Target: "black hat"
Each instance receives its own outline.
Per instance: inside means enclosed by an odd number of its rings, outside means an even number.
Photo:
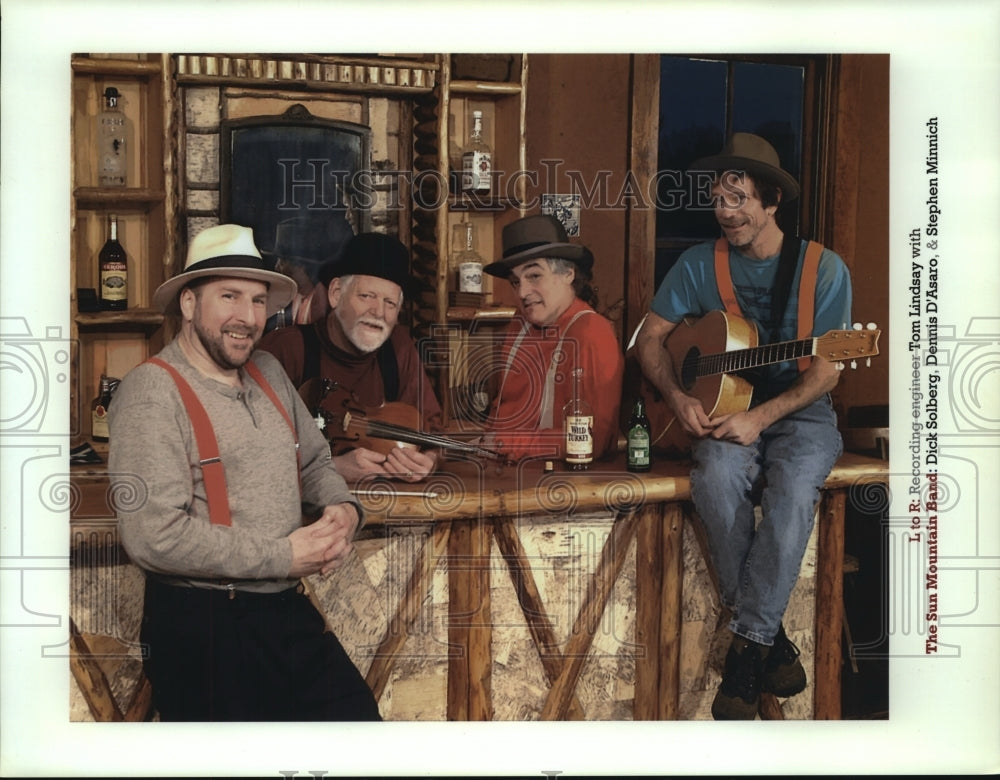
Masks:
[[[725,171],[745,171],[752,176],[760,176],[778,185],[782,191],[784,201],[790,201],[798,197],[800,189],[797,180],[780,167],[779,157],[773,146],[762,137],[748,133],[733,133],[733,135],[719,154],[699,159],[692,163],[688,170]]]
[[[419,289],[419,283],[409,272],[410,259],[409,250],[397,238],[376,232],[357,234],[347,244],[340,259],[336,262],[323,268],[319,279],[328,286],[332,279],[345,276],[359,274],[383,278],[399,285],[407,297],[414,297]]]
[[[507,278],[514,267],[536,258],[563,258],[571,261],[588,273],[593,265],[593,255],[585,246],[569,243],[565,228],[559,220],[550,215],[535,215],[522,218],[504,227],[502,234],[503,257],[482,269],[487,273],[500,278]]]

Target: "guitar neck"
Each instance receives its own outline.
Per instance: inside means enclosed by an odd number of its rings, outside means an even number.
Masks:
[[[815,338],[803,339],[769,344],[726,352],[697,356],[696,375],[701,376],[735,372],[797,359],[815,354]]]

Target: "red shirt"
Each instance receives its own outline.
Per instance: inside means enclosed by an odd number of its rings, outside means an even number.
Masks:
[[[500,442],[503,451],[515,458],[548,455],[561,458],[564,452],[563,407],[571,400],[573,369],[583,368],[580,395],[593,408],[594,457],[615,452],[619,433],[619,412],[624,369],[624,356],[611,323],[578,298],[551,327],[538,328],[516,318],[509,326],[499,358],[504,371],[498,396],[492,405],[487,426]],[[558,347],[560,353],[553,362]]]

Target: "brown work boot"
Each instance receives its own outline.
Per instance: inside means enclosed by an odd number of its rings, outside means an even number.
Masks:
[[[785,633],[783,625],[779,625],[779,629],[764,665],[763,680],[763,690],[780,697],[788,697],[799,693],[806,688],[806,674],[799,659],[800,651]]]
[[[758,710],[764,665],[768,652],[767,647],[739,636],[734,636],[725,660],[723,678],[712,705],[712,717],[717,720],[752,720],[756,718]]]

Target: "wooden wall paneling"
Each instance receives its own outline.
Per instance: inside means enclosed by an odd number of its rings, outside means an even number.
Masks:
[[[631,57],[629,146],[630,150],[630,168],[642,193],[656,195],[651,184],[658,168],[659,92],[660,54],[638,54]],[[655,200],[648,202],[648,207],[630,208],[627,214],[625,267],[626,289],[624,320],[624,347],[647,312],[654,295],[656,224]]]

